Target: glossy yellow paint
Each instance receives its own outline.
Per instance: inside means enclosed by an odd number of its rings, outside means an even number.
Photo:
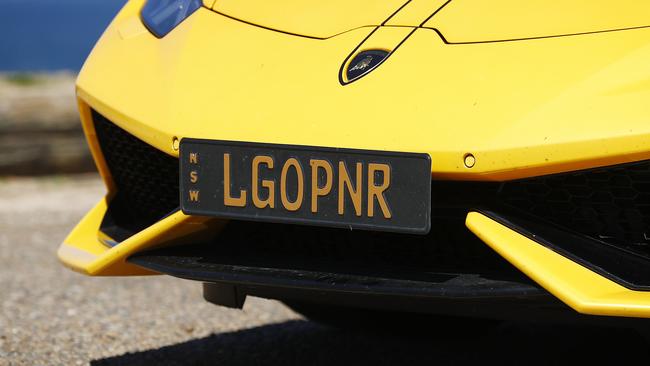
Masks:
[[[391,52],[413,31],[413,28],[407,27],[378,27],[376,31],[361,43],[357,51],[358,52],[371,49],[382,49]]]
[[[469,229],[502,256],[520,270],[555,296],[575,310],[584,314],[629,317],[637,317],[650,318],[650,292],[633,291],[619,285],[595,273],[580,265],[477,212],[472,212],[467,215],[466,224]]]
[[[100,224],[108,207],[108,201],[105,197],[97,203],[85,216],[77,225],[75,229],[70,233],[58,250],[58,257],[67,266],[77,271],[86,272],[84,269],[93,262],[108,249],[101,241],[98,234]]]
[[[119,26],[137,16],[138,1],[131,1],[104,35],[78,78],[78,95],[103,114],[111,113],[115,122],[130,132],[171,155],[178,154],[170,148],[173,137],[197,137],[230,140],[400,151],[425,152],[432,156],[434,178],[445,179],[501,180],[631,161],[650,157],[649,86],[646,69],[650,62],[650,30],[645,29],[578,36],[489,44],[446,45],[433,30],[418,29],[375,71],[360,80],[342,87],[337,80],[341,64],[374,28],[359,28],[325,40],[309,39],[263,29],[228,18],[202,8],[162,40],[147,33],[127,39],[119,38]],[[462,157],[469,152],[477,158],[472,169],[465,168]]]
[[[327,38],[359,27],[380,25],[404,4],[407,0],[356,1],[342,0],[281,0],[277,1],[259,0],[217,0],[212,8],[218,12],[250,23],[290,33],[319,38]]]
[[[92,120],[91,111],[90,107],[79,99],[78,102],[78,107],[82,126],[90,151],[99,173],[106,186],[109,193],[115,192],[115,187],[112,180],[111,174],[107,166],[101,151],[101,149],[97,141],[96,134]],[[110,195],[106,198],[111,199]]]
[[[219,229],[223,222],[204,218],[187,216],[177,212],[112,248],[106,245],[105,240],[110,238],[100,231],[100,226],[111,198],[115,193],[115,187],[96,138],[90,107],[84,100],[81,90],[78,104],[82,126],[92,155],[101,176],[107,188],[107,194],[86,215],[73,230],[60,246],[57,253],[60,261],[73,270],[90,275],[104,276],[109,275],[147,275],[155,273],[125,262],[126,258],[134,253],[149,248],[175,244],[209,235]],[[144,34],[149,34],[137,17],[131,17],[115,26],[120,39],[129,39]],[[114,109],[109,109],[99,104],[93,107],[114,121],[121,120],[122,116]],[[128,3],[126,9],[137,13],[141,4]],[[170,140],[167,150],[173,151]]]
[[[108,194],[96,204],[77,225],[60,246],[58,250],[58,257],[65,265],[74,270],[85,274],[98,276],[115,275],[142,275],[155,274],[151,272],[130,264],[125,261],[131,254],[150,248],[189,242],[209,236],[219,230],[224,221],[198,217],[188,216],[178,212],[171,215],[113,247],[109,247],[105,241],[111,239],[100,231],[100,226],[108,207],[108,203],[115,192],[115,187],[97,141],[88,105],[80,100],[79,107],[82,124],[92,154],[99,172],[107,187]],[[113,111],[103,110],[109,118],[117,117]]]
[[[110,197],[115,191],[94,136],[89,108],[96,110],[130,133],[171,156],[179,155],[172,145],[174,138],[194,137],[212,139],[426,153],[432,157],[432,175],[435,179],[504,180],[646,159],[650,158],[650,83],[647,70],[650,63],[650,28],[587,35],[483,44],[446,45],[434,30],[399,26],[384,26],[366,40],[388,8],[398,9],[402,2],[384,2],[370,19],[366,15],[342,16],[341,21],[330,21],[339,11],[327,4],[319,17],[296,1],[289,10],[260,4],[260,8],[217,0],[215,6],[231,4],[238,14],[265,17],[255,12],[264,7],[273,21],[282,22],[293,13],[287,28],[302,27],[326,40],[297,36],[250,25],[202,7],[161,40],[151,35],[138,19],[143,0],[130,0],[105,32],[78,76],[77,86],[82,122]],[[215,222],[175,214],[111,249],[102,245],[98,228],[106,207],[105,200],[99,203],[65,241],[59,257],[71,267],[88,274],[140,274],[141,270],[124,262],[126,257],[145,248],[161,245],[160,238],[183,237]],[[382,66],[360,79],[343,87],[338,79],[341,66],[356,47],[391,49],[406,39]],[[430,9],[416,1],[405,8],[393,20],[416,19],[414,9]],[[475,157],[475,165],[468,169],[462,161],[469,152]]]
[[[650,107],[646,101],[650,96],[647,67],[650,62],[650,29],[645,29],[580,36],[485,44],[447,45],[432,30],[418,29],[382,67],[380,77],[362,80],[376,88],[390,78],[390,85],[399,86],[400,94],[391,93],[392,103],[402,107],[389,119],[407,121],[417,136],[381,125],[384,130],[395,134],[408,150],[420,151],[419,142],[432,157],[433,177],[476,180],[506,180],[620,163],[650,158]],[[467,170],[461,160],[465,153],[472,153],[476,159],[475,167]]]
[[[433,14],[447,2],[447,0],[411,0],[397,13],[386,22],[385,25],[390,26],[403,26],[416,27],[421,25]]]
[[[449,42],[473,42],[532,38],[584,33],[649,26],[650,2],[641,0],[515,0],[454,0],[423,26],[438,29]]]
[[[150,248],[174,244],[178,244],[181,239],[190,240],[192,234],[200,232],[202,236],[214,230],[214,220],[209,221],[205,218],[187,216],[179,212],[173,214],[115,246],[109,247],[101,241],[100,225],[107,208],[107,198],[100,201],[80,222],[59,247],[58,257],[65,265],[74,270],[89,275],[101,276],[112,275],[136,275],[153,274],[152,272],[126,262],[126,258],[134,253]]]

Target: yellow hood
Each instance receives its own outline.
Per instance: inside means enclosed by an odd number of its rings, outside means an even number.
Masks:
[[[449,43],[466,43],[550,37],[626,29],[650,26],[650,2],[638,0],[475,0],[451,0],[433,17],[422,23],[445,2],[440,1],[416,0],[349,1],[343,0],[316,1],[312,0],[219,0],[206,2],[216,12],[250,23],[284,32],[317,38],[327,38],[359,27],[381,25],[388,19],[388,25],[433,28],[438,30]]]
[[[327,38],[355,28],[372,25],[380,25],[402,6],[407,0],[356,1],[342,0],[281,0],[277,1],[259,0],[219,0],[214,3],[213,10],[230,17],[261,26],[284,32],[317,38]]]
[[[650,2],[641,0],[471,0],[452,0],[434,17],[425,23],[424,27],[437,29],[449,43],[464,43],[549,37],[644,27],[650,25]]]

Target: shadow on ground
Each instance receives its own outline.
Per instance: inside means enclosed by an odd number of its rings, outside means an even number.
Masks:
[[[617,364],[627,360],[647,360],[650,355],[649,344],[635,331],[629,329],[506,323],[497,327],[468,334],[448,335],[436,334],[436,329],[431,329],[431,335],[414,337],[395,334],[378,334],[337,330],[305,321],[292,321],[228,333],[218,334],[156,349],[92,361],[91,365],[270,365],[433,365],[519,364],[534,365],[583,364],[587,362],[598,364]]]

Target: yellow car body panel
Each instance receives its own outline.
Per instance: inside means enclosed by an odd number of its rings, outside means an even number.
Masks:
[[[126,258],[134,253],[164,245],[179,244],[175,239],[182,238],[188,241],[188,236],[196,232],[204,231],[209,227],[205,224],[206,218],[192,217],[179,212],[173,214],[115,246],[110,246],[101,239],[105,237],[100,230],[100,225],[107,209],[107,200],[103,199],[89,212],[63,242],[58,250],[58,257],[65,265],[74,270],[88,275],[103,276],[138,275],[156,274],[152,272],[126,262]]]
[[[401,26],[416,27],[424,24],[433,14],[444,6],[449,1],[445,0],[437,0],[433,1],[429,0],[411,0],[402,9],[389,19],[387,21],[384,25],[391,26]]]
[[[428,143],[430,147],[424,150],[432,156],[435,177],[469,180],[506,180],[640,160],[648,157],[650,129],[646,99],[650,97],[650,91],[647,87],[645,66],[650,60],[650,30],[624,31],[604,34],[540,39],[531,41],[488,44],[446,45],[431,31],[418,29],[383,67],[382,73],[400,75],[399,88],[409,91],[402,110],[404,119],[410,122],[418,120],[419,138],[413,140],[411,147],[417,149]],[[468,170],[461,162],[465,153],[472,153],[476,158],[476,165]],[[406,66],[419,72],[408,73],[404,70]]]
[[[638,2],[624,1],[615,9],[602,1],[595,1],[611,12],[593,10],[592,17],[575,17],[581,7],[596,8],[581,1],[569,2],[556,22],[544,22],[534,9],[556,10],[558,2],[529,2],[499,1],[491,17],[479,17],[483,3],[454,0],[448,3],[413,1],[400,8],[405,1],[378,2],[364,11],[351,11],[351,3],[336,1],[327,3],[284,1],[281,6],[261,1],[209,1],[167,35],[156,39],[139,20],[143,0],[130,0],[101,37],[77,79],[77,91],[84,130],[109,193],[81,222],[60,247],[59,258],[73,269],[91,275],[135,275],[152,273],[124,261],[130,256],[145,249],[186,242],[191,234],[218,230],[223,221],[174,213],[111,248],[99,227],[115,188],[92,128],[91,108],[134,136],[170,156],[178,157],[178,140],[192,138],[420,153],[431,156],[433,180],[504,181],[650,159],[650,83],[647,70],[650,63],[650,28],[644,28],[640,17],[649,7]],[[473,212],[466,223],[478,236],[525,273],[578,311],[596,315],[649,316],[647,295],[625,289]],[[369,49],[385,49],[391,55],[369,74],[350,83],[342,83],[339,76],[353,55]],[[536,37],[540,39],[499,42],[486,41]],[[464,15],[476,22],[463,28]],[[549,36],[587,32],[600,33],[555,37]],[[642,28],[604,32],[600,31],[632,27]],[[464,163],[470,153],[473,164]],[[423,27],[419,25],[437,11]]]
[[[172,148],[172,138],[200,136],[215,139],[429,153],[433,162],[433,177],[449,179],[502,180],[638,160],[650,155],[650,127],[645,100],[650,96],[650,89],[645,84],[645,65],[650,64],[649,29],[495,44],[446,45],[433,30],[417,29],[383,64],[363,79],[342,87],[337,79],[342,63],[374,28],[360,28],[326,40],[315,40],[262,29],[201,9],[162,40],[145,33],[123,40],[118,29],[138,15],[139,6],[132,1],[102,37],[78,78],[79,95],[100,112],[107,114],[133,135],[171,155],[178,154]],[[475,167],[467,169],[462,159],[469,152],[476,157]],[[399,94],[383,92],[389,85],[400,90]],[[218,85],[236,85],[235,89],[223,89]],[[218,56],[237,53],[237,59]],[[408,121],[409,129],[394,121]],[[305,94],[303,85],[310,85],[312,91]],[[259,60],[259,54],[265,55],[263,64]]]
[[[474,0],[453,0],[433,18],[426,22],[423,26],[438,29],[449,43],[479,42],[536,38],[646,27],[650,25],[647,15],[650,13],[650,5],[647,1],[631,0],[612,1],[608,0],[496,0],[492,1]]]
[[[155,273],[128,263],[124,260],[133,253],[158,246],[176,244],[215,232],[223,222],[219,220],[209,220],[205,218],[187,216],[180,212],[176,212],[143,231],[116,245],[110,246],[115,241],[100,230],[101,223],[108,209],[108,204],[114,195],[116,190],[110,173],[105,162],[96,138],[89,106],[80,99],[79,108],[82,125],[92,154],[99,172],[107,187],[107,193],[85,216],[59,247],[57,255],[60,261],[73,270],[89,275],[102,276],[113,275],[147,275]]]
[[[408,1],[406,0],[361,1],[335,0],[324,1],[314,0],[284,0],[280,1],[252,0],[243,1],[233,0],[219,0],[214,3],[213,10],[228,16],[261,26],[285,32],[318,38],[328,38],[359,27],[380,25],[403,5]]]
[[[554,295],[577,311],[583,314],[650,318],[650,292],[644,291],[633,291],[607,279],[555,252],[508,228],[478,212],[472,212],[468,214],[466,223],[469,229],[510,262]]]

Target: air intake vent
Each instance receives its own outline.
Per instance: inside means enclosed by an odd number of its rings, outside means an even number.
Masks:
[[[97,112],[93,111],[93,118],[99,144],[117,189],[117,193],[111,202],[109,210],[102,225],[102,230],[116,240],[121,241],[153,224],[178,209],[179,203],[178,172],[179,168],[178,159],[164,153],[140,140],[111,122]]]
[[[650,161],[614,166],[508,182],[503,184],[500,195],[501,200],[514,207],[540,218],[592,238],[638,254],[650,259]]]

